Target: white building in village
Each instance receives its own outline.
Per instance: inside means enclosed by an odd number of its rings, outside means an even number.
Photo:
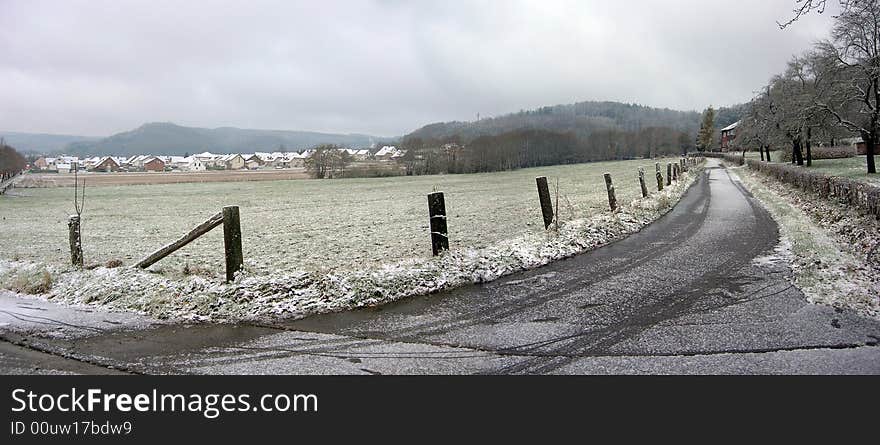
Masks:
[[[206,165],[202,161],[202,160],[195,156],[189,156],[191,157],[184,158],[182,162],[180,163],[178,168],[183,171],[206,171]]]
[[[395,146],[384,146],[373,156],[379,160],[388,160],[395,159],[404,155],[405,151],[400,150]]]

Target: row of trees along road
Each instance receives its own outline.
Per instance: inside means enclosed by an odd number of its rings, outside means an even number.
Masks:
[[[6,144],[5,140],[0,137],[0,180],[5,179],[14,175],[25,169],[27,163],[25,158],[12,147]]]
[[[749,104],[737,132],[736,144],[742,149],[757,148],[763,152],[773,146],[791,147],[793,163],[810,166],[812,162],[811,147],[817,144],[834,146],[844,137],[861,136],[866,146],[866,167],[868,173],[877,173],[874,158],[880,130],[880,3],[876,0],[839,0],[840,12],[835,16],[830,38],[815,44],[812,49],[791,59],[784,72],[775,76]],[[795,18],[779,27],[788,27],[804,14],[814,11],[824,12],[826,0],[798,0]]]

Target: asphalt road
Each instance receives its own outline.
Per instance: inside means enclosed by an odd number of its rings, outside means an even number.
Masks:
[[[450,292],[414,298],[381,307],[262,325],[175,325],[123,314],[82,314],[38,300],[24,300],[8,294],[0,296],[0,372],[268,373],[351,374],[602,374],[657,373],[666,374],[839,373],[880,374],[880,323],[849,311],[808,304],[802,293],[785,278],[792,273],[785,262],[772,256],[779,230],[766,211],[723,169],[714,164],[671,212],[639,233],[605,247],[534,270]]]

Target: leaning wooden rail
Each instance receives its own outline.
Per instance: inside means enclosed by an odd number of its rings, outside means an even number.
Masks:
[[[136,264],[135,267],[146,268],[173,253],[221,224],[224,226],[224,242],[226,265],[226,278],[228,282],[234,280],[234,274],[242,269],[243,261],[239,215],[238,206],[227,206],[220,212],[214,215],[181,238],[157,250]]]
[[[137,263],[135,267],[144,268],[148,267],[183,247],[223,223],[223,213],[219,212],[195,228],[181,238],[159,249]]]

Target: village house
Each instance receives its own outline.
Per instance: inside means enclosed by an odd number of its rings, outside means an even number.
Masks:
[[[71,173],[75,167],[76,163],[67,163],[58,162],[54,163],[55,170],[59,173]]]
[[[366,160],[370,154],[369,150],[365,149],[355,149],[347,148],[343,149],[353,160],[360,161]]]
[[[290,164],[291,160],[286,154],[280,154],[274,157],[271,163],[272,167],[277,168],[275,169],[282,168],[290,168]]]
[[[183,165],[187,164],[187,158],[182,156],[161,156],[159,157],[165,164],[166,168],[175,169],[181,169]]]
[[[741,122],[738,121],[726,127],[725,127],[720,130],[721,136],[721,143],[720,147],[722,152],[727,152],[736,137],[736,129]]]
[[[397,146],[384,146],[373,156],[378,160],[391,160],[402,156],[403,152],[395,147]]]
[[[862,137],[852,137],[850,138],[844,138],[840,140],[841,144],[846,146],[850,146],[855,148],[858,155],[867,155],[867,146]]]
[[[95,157],[91,157],[83,159],[80,164],[80,169],[90,170],[94,168],[103,158],[96,156]]]
[[[61,170],[68,171],[71,169],[73,163],[79,162],[79,157],[73,156],[60,156],[55,158],[45,157],[41,157],[34,162],[34,167],[40,170],[53,171],[58,171],[58,165],[62,164]]]
[[[296,152],[291,152],[293,153],[288,153],[287,160],[288,167],[302,167],[305,165],[305,161],[306,157],[301,154]]]
[[[133,169],[140,170],[146,169],[144,165],[147,161],[152,160],[155,156],[147,155],[136,155],[132,156],[120,164],[120,166],[128,165]]]
[[[151,172],[164,172],[166,166],[165,161],[157,157],[152,157],[152,158],[142,163],[144,171]]]
[[[103,158],[98,164],[91,168],[91,171],[114,172],[118,172],[120,169],[120,164],[112,157],[108,156]]]
[[[73,156],[62,156],[56,157],[41,157],[34,162],[34,167],[41,170],[58,171],[58,164],[64,165],[61,169],[71,169],[69,165],[78,162],[80,158]]]
[[[218,163],[217,165],[228,170],[240,170],[246,168],[246,162],[243,156],[239,154],[228,154],[226,155],[221,155],[218,159]]]
[[[360,150],[356,150],[355,154],[353,155],[356,160],[361,161],[367,160],[370,156],[370,150],[368,149],[358,149]]]
[[[262,167],[265,163],[261,157],[255,153],[253,154],[248,154],[244,155],[246,168],[249,170],[254,170]]]
[[[180,170],[185,171],[206,171],[206,165],[198,158],[194,156],[189,157],[185,158],[184,162],[179,166]]]
[[[192,156],[199,160],[203,164],[205,168],[225,168],[225,164],[220,160],[221,155],[216,155],[212,153],[208,152],[204,152]]]

